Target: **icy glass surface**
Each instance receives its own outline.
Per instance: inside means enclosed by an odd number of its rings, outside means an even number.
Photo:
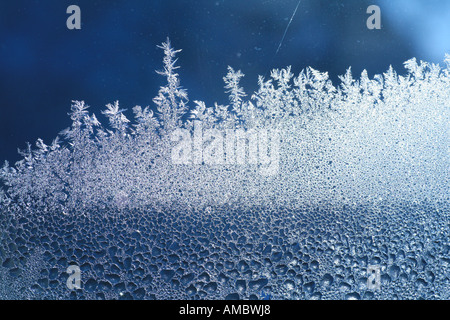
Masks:
[[[0,298],[155,299],[450,299],[449,256],[449,142],[450,56],[446,55],[443,66],[412,59],[405,62],[405,71],[400,75],[391,67],[383,74],[369,78],[366,71],[354,78],[350,69],[333,85],[327,73],[309,68],[294,76],[290,67],[272,70],[267,77],[259,77],[257,92],[249,95],[240,84],[244,72],[230,68],[224,78],[225,91],[229,94],[229,104],[207,106],[203,101],[193,101],[194,108],[189,109],[187,91],[181,85],[177,71],[176,54],[168,39],[160,47],[164,53],[163,67],[159,72],[166,80],[153,100],[157,108],[156,114],[148,107],[134,106],[135,120],[128,120],[117,101],[107,105],[103,113],[109,124],[103,125],[83,101],[74,101],[69,113],[73,123],[49,144],[42,140],[22,151],[23,159],[12,166],[5,162],[0,175],[4,185],[0,193]],[[66,285],[69,265],[79,266],[81,273],[81,290],[69,290]],[[380,288],[370,288],[368,270],[373,265],[380,271]]]

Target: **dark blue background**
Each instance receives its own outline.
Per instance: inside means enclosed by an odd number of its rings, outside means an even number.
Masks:
[[[136,105],[152,105],[152,100],[164,80],[153,71],[161,68],[162,51],[155,47],[169,36],[174,47],[183,49],[179,60],[182,85],[188,89],[190,100],[205,100],[209,106],[214,102],[227,103],[222,80],[228,64],[246,74],[243,83],[249,95],[256,89],[257,76],[266,74],[271,68],[291,65],[296,74],[309,65],[324,72],[328,71],[334,82],[350,66],[357,77],[365,67],[371,76],[385,71],[391,63],[398,71],[403,72],[402,62],[414,56],[423,60],[439,63],[443,60],[445,52],[450,52],[450,0],[400,0],[302,0],[278,54],[274,56],[285,29],[297,4],[298,0],[223,0],[107,1],[21,1],[0,2],[0,161],[7,159],[12,162],[18,160],[17,147],[24,148],[26,140],[32,143],[40,136],[47,144],[63,129],[70,125],[69,112],[71,100],[85,100],[102,122],[107,123],[100,113],[105,104],[119,100],[122,108],[128,108],[127,115],[132,118],[131,108]],[[66,9],[71,3],[81,7],[82,30],[68,30],[66,26]],[[366,8],[372,4],[381,6],[382,30],[368,30]]]

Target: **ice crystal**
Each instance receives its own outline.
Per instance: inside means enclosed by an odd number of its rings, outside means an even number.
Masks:
[[[308,67],[295,76],[290,68],[273,70],[268,78],[258,77],[259,89],[249,96],[240,85],[243,73],[230,67],[224,80],[230,104],[208,106],[198,99],[189,109],[187,92],[180,84],[175,50],[167,39],[160,47],[164,52],[164,69],[158,72],[168,80],[153,101],[157,107],[133,107],[134,121],[127,119],[118,101],[107,105],[103,113],[109,121],[109,127],[103,126],[83,101],[74,101],[69,114],[73,123],[48,146],[41,138],[20,153],[24,158],[11,167],[6,161],[0,172],[1,244],[0,297],[11,297],[11,290],[27,298],[244,298],[372,299],[377,298],[449,298],[449,149],[450,57],[445,55],[446,68],[411,58],[405,63],[407,75],[400,75],[391,67],[383,74],[369,78],[366,70],[356,79],[349,68],[335,87],[326,73]],[[66,291],[64,272],[70,263],[80,264],[84,279],[81,291]],[[365,271],[370,264],[381,267],[381,291],[369,291]],[[21,274],[20,265],[34,265],[33,272]]]

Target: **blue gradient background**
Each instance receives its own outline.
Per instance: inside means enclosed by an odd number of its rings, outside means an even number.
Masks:
[[[188,89],[190,100],[204,100],[209,106],[214,102],[227,103],[222,80],[228,64],[246,74],[243,83],[249,95],[256,87],[257,76],[267,74],[270,68],[290,66],[296,74],[308,66],[328,72],[335,83],[350,65],[356,77],[365,67],[371,76],[385,71],[390,64],[403,73],[402,63],[413,56],[430,62],[441,63],[446,52],[450,52],[450,1],[444,0],[357,0],[302,0],[279,52],[273,57],[298,0],[226,0],[106,1],[20,1],[0,2],[0,161],[7,160],[14,162],[18,160],[17,147],[24,148],[27,141],[34,143],[39,136],[48,144],[63,129],[70,125],[69,112],[71,100],[85,100],[102,122],[107,122],[100,114],[105,105],[119,99],[122,108],[128,108],[126,114],[131,118],[131,108],[136,105],[153,105],[152,100],[164,80],[153,71],[162,66],[162,52],[156,47],[169,36],[174,47],[183,49],[179,59],[182,85]],[[66,25],[66,8],[73,3],[81,7],[82,30],[67,30]],[[368,30],[366,8],[372,4],[380,5],[382,17],[382,30]]]

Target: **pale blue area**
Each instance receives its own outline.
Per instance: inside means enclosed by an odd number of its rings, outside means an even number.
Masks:
[[[391,1],[389,0],[381,0],[379,1],[382,12],[382,16],[386,22],[383,26],[395,28],[402,38],[411,42],[418,57],[423,60],[441,64],[443,55],[450,52],[450,1],[422,1],[400,0]]]

